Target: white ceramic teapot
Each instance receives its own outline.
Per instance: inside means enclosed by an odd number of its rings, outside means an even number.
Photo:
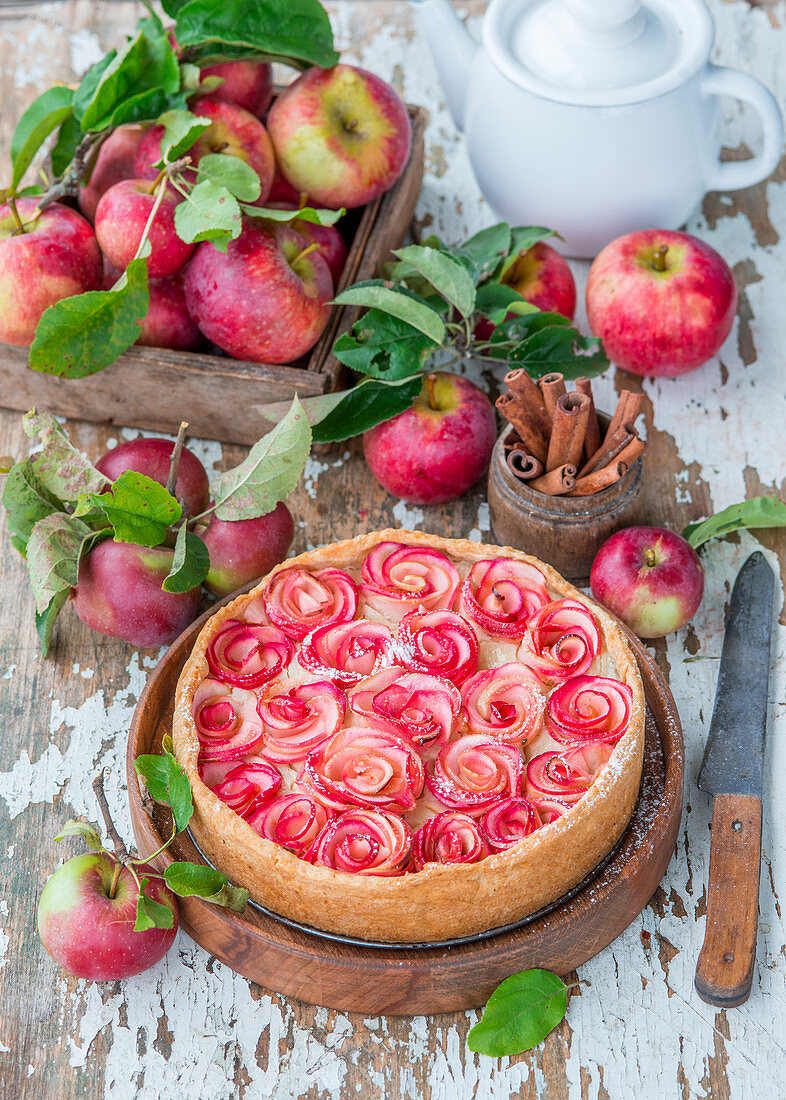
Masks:
[[[471,163],[480,188],[498,216],[513,223],[547,225],[563,234],[567,255],[591,258],[612,238],[641,227],[676,228],[683,224],[708,190],[729,191],[747,187],[766,178],[778,164],[783,144],[783,122],[776,101],[761,83],[744,73],[708,63],[715,28],[703,0],[490,0],[479,45],[455,15],[448,0],[412,0],[431,48],[454,122],[465,131]],[[763,150],[750,161],[720,163],[720,95],[749,102],[759,113],[763,130]]]

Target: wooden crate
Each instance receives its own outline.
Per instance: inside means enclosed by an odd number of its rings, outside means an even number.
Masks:
[[[135,345],[110,366],[92,376],[80,379],[66,379],[32,371],[27,366],[28,350],[0,344],[0,367],[4,379],[0,401],[3,407],[25,411],[36,404],[60,415],[92,421],[174,433],[183,419],[188,421],[191,436],[243,444],[253,444],[268,427],[257,410],[270,402],[317,395],[336,390],[347,380],[345,370],[332,353],[333,342],[355,321],[359,310],[349,307],[333,307],[327,327],[310,353],[293,365],[271,365],[242,361],[220,355],[196,354]],[[409,106],[412,126],[412,152],[404,172],[388,192],[361,210],[348,213],[347,222],[357,221],[338,291],[361,280],[377,277],[391,250],[401,244],[411,220],[421,188],[424,168],[424,134],[427,118],[423,108]]]

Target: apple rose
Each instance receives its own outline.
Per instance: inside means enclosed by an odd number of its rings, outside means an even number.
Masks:
[[[277,572],[268,582],[264,590],[265,605],[269,618],[290,638],[301,641],[314,630],[331,624],[347,622],[354,618],[357,608],[357,587],[349,575],[339,569],[327,568],[312,573],[302,568],[293,567]]]
[[[578,801],[589,789],[613,752],[613,746],[599,742],[592,743],[562,752],[550,751],[539,754],[528,762],[526,773],[526,794],[528,798],[553,797],[564,803],[571,805]]]
[[[292,792],[262,804],[246,817],[247,822],[257,834],[289,850],[301,858],[309,859],[314,843],[331,815],[323,807],[306,793]]]
[[[476,817],[482,814],[501,798],[520,794],[524,764],[517,748],[479,734],[464,736],[446,745],[426,772],[426,784],[439,802],[451,809],[463,810],[471,816]]]
[[[294,647],[287,637],[276,627],[267,625],[228,619],[210,642],[206,655],[212,677],[234,686],[251,689],[260,686],[284,671],[294,655]]]
[[[586,672],[600,651],[602,639],[599,627],[593,615],[584,605],[574,599],[563,599],[549,604],[537,611],[528,621],[522,643],[517,654],[520,661],[527,665],[545,682],[554,683]]]
[[[542,826],[546,826],[561,817],[570,809],[570,805],[557,799],[546,796],[536,797],[535,791],[531,792],[529,800],[537,813]]]
[[[335,870],[356,874],[388,877],[403,874],[410,860],[412,849],[412,833],[408,824],[396,815],[369,809],[349,809],[324,827],[314,847],[313,860]]]
[[[227,772],[223,780],[212,787],[213,793],[240,816],[246,816],[274,797],[280,788],[282,777],[276,768],[270,764],[257,761],[246,761]]]
[[[511,744],[524,744],[542,728],[545,703],[545,696],[534,682],[527,666],[517,662],[510,662],[497,668],[481,671],[464,684],[462,691],[466,725],[471,733],[489,736]]]
[[[492,807],[481,819],[480,828],[481,833],[491,851],[503,851],[541,827],[541,819],[533,802],[521,796],[514,796],[502,800]]]
[[[206,678],[199,686],[194,696],[192,712],[199,741],[199,762],[201,766],[207,763],[241,759],[254,751],[262,743],[263,731],[256,710],[256,697],[252,692],[234,689],[215,679]]]
[[[478,660],[478,645],[476,636],[469,622],[457,613],[445,610],[423,611],[416,610],[409,613],[400,621],[397,643],[397,654],[399,662],[410,671],[428,673],[444,677],[460,687],[463,682],[476,671]]]
[[[498,558],[491,560],[482,560],[475,563],[461,588],[461,610],[474,622],[491,635],[509,638],[519,638],[523,636],[529,618],[550,601],[543,573],[533,565],[511,559]]]
[[[620,740],[627,729],[631,718],[633,696],[630,687],[621,681],[604,677],[583,675],[575,677],[556,689],[549,698],[546,713],[546,723],[550,734],[556,741],[569,745],[580,745],[594,740],[613,744]]]
[[[326,806],[341,811],[352,805],[394,809],[401,812],[413,809],[423,789],[424,781],[423,764],[414,750],[403,739],[376,729],[351,728],[340,730],[327,744],[309,755],[304,766],[303,778],[316,797]]]
[[[426,863],[452,864],[477,862],[488,854],[488,848],[479,830],[477,823],[467,814],[452,810],[448,810],[429,819],[415,832],[413,840],[413,861],[417,870],[422,870]]]
[[[350,707],[372,726],[402,737],[417,746],[444,743],[448,741],[461,708],[461,697],[457,688],[450,681],[422,673],[409,673],[400,668],[390,668],[362,682],[350,694]]]
[[[399,619],[408,612],[416,608],[430,609],[451,607],[461,580],[456,568],[445,555],[434,549],[389,541],[380,543],[368,553],[362,564],[362,594],[367,604],[379,612]]]
[[[261,755],[271,761],[291,764],[305,759],[309,753],[327,741],[342,725],[346,710],[346,699],[342,691],[330,682],[300,683],[285,693],[260,696],[257,705],[257,712],[263,728],[264,744],[260,751]]]
[[[344,689],[394,664],[392,635],[387,626],[364,619],[349,622],[320,628],[306,638],[297,659],[305,669],[321,678],[333,680]]]

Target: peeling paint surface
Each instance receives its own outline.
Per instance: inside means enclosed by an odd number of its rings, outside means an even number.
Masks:
[[[44,953],[34,933],[36,899],[46,875],[78,848],[50,840],[70,815],[97,819],[90,783],[98,768],[108,767],[107,796],[120,833],[130,842],[124,760],[127,730],[139,694],[159,655],[89,634],[69,612],[59,630],[53,661],[39,657],[22,567],[10,554],[4,531],[4,600],[0,602],[0,704],[5,719],[0,768],[0,1097],[213,1098],[503,1100],[508,1097],[630,1100],[660,1096],[773,1100],[786,1096],[786,938],[780,898],[786,889],[786,617],[782,611],[773,644],[757,963],[752,997],[739,1009],[716,1013],[693,993],[693,974],[705,927],[710,804],[694,785],[712,707],[725,608],[736,572],[752,549],[762,549],[777,572],[786,564],[783,531],[741,535],[707,547],[705,601],[690,627],[651,647],[672,686],[686,732],[686,810],[675,855],[652,902],[613,945],[582,967],[565,1022],[535,1052],[497,1061],[469,1053],[465,1038],[478,1013],[408,1018],[366,1018],[292,1002],[237,976],[181,933],[161,964],[124,983],[89,984],[69,978]],[[647,426],[652,453],[651,521],[674,526],[755,493],[786,491],[784,348],[786,344],[786,161],[770,181],[745,193],[708,196],[687,227],[719,250],[734,268],[741,290],[740,316],[719,357],[686,378],[642,384],[653,408]],[[495,220],[474,184],[463,143],[449,119],[426,46],[414,28],[411,9],[399,0],[334,0],[328,6],[344,57],[386,76],[406,98],[429,108],[426,178],[416,217],[418,228],[456,241]],[[392,501],[374,485],[354,444],[348,451],[313,456],[292,505],[298,531],[293,551],[389,523],[483,540],[490,535],[490,515],[482,490],[458,503],[430,509]],[[0,102],[0,144],[7,151],[14,120],[39,89],[55,79],[73,80],[134,22],[135,4],[68,0],[0,21],[4,96]],[[756,73],[786,106],[786,0],[710,0],[717,27],[714,61]],[[757,125],[747,108],[727,101],[723,140],[731,158],[757,146]],[[138,431],[71,424],[74,439],[92,456]],[[196,441],[191,445],[212,474],[239,461],[241,449]],[[16,415],[0,412],[0,453],[18,453],[23,445]],[[611,372],[595,387],[599,407],[611,408],[623,380]],[[483,0],[460,7],[477,34]],[[587,266],[573,263],[581,299]],[[784,608],[784,588],[779,581],[775,605]],[[475,379],[493,381],[472,364]]]

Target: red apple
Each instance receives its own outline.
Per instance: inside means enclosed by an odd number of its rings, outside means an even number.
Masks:
[[[206,341],[188,312],[185,302],[184,285],[185,269],[167,277],[148,279],[149,303],[147,315],[139,322],[140,334],[136,342],[140,345],[167,348],[172,350],[195,351],[204,348]],[[105,261],[104,276],[104,289],[111,289],[120,277],[121,273]]]
[[[147,877],[146,896],[172,910],[173,928],[152,928],[135,932],[137,886],[130,871],[122,866],[112,895],[112,882],[119,863],[107,852],[90,852],[72,858],[54,872],[46,882],[38,905],[38,933],[47,952],[70,973],[80,978],[102,981],[120,980],[144,971],[163,958],[173,943],[178,927],[178,907],[176,899],[153,868],[143,864],[136,867],[140,879]]]
[[[558,312],[572,321],[575,313],[576,303],[576,288],[572,273],[566,261],[553,247],[541,241],[520,254],[504,276],[503,283],[517,292],[529,303],[546,312]],[[495,327],[485,318],[480,318],[475,329],[475,336],[480,340],[488,340]],[[508,313],[506,320],[516,315]]]
[[[287,181],[282,174],[278,165],[276,163],[270,192],[266,204],[268,206],[274,206],[280,203],[292,208],[297,208],[300,201],[300,195]]]
[[[19,198],[16,204],[25,232],[17,233],[17,225],[9,205],[0,205],[0,341],[18,346],[31,346],[40,317],[45,310],[60,300],[88,291],[101,289],[103,272],[101,255],[92,227],[79,213],[58,203],[47,206],[36,219],[36,199]]]
[[[424,378],[422,389],[411,408],[364,433],[363,440],[364,453],[371,471],[385,489],[404,500],[416,504],[434,504],[446,502],[463,494],[481,477],[488,465],[496,438],[496,421],[493,407],[483,392],[466,378],[443,372]]]
[[[160,587],[172,568],[173,551],[165,548],[149,548],[108,540],[99,544],[80,563],[77,585],[73,592],[73,605],[77,615],[88,627],[108,636],[120,638],[136,646],[149,647],[170,644],[197,617],[202,589],[197,587],[185,593],[168,593]]]
[[[696,553],[684,538],[666,529],[647,527],[631,527],[615,533],[600,548],[593,563],[590,577],[592,592],[596,599],[619,617],[634,633],[643,638],[661,637],[677,630],[691,619],[701,603],[704,585],[703,569]]]
[[[216,596],[222,596],[263,575],[285,558],[294,537],[294,521],[285,503],[281,502],[270,512],[255,519],[232,521],[220,520],[213,514],[206,529],[200,534],[210,553],[211,568],[203,585]]]
[[[133,176],[133,166],[137,148],[145,128],[137,124],[129,124],[117,127],[100,146],[88,183],[80,187],[78,200],[81,212],[89,221],[93,222],[97,205],[104,192],[115,183]]]
[[[95,217],[95,229],[98,242],[107,260],[117,269],[124,270],[135,255],[156,201],[156,194],[150,192],[150,182],[140,179],[127,179],[116,183],[106,191],[99,201]],[[148,259],[148,271],[151,278],[171,275],[183,267],[193,253],[195,245],[184,242],[176,233],[174,219],[175,208],[183,200],[174,190],[167,188],[150,228],[149,239],[152,251]]]
[[[355,66],[340,64],[330,69],[311,68],[306,71],[276,99],[268,116],[268,127],[278,164],[290,185],[298,192],[306,192],[312,204],[335,209],[342,207],[352,208],[368,203],[386,191],[402,172],[409,156],[411,141],[411,126],[406,106],[394,90],[381,78]]]
[[[106,453],[96,464],[96,468],[113,482],[124,472],[130,470],[143,474],[163,485],[167,483],[174,444],[171,440],[156,438],[139,438],[121,443]],[[189,516],[193,518],[202,513],[209,504],[209,486],[207,474],[201,462],[188,448],[184,447],[181,452],[174,495],[187,507]]]
[[[630,233],[609,243],[592,263],[587,284],[586,299],[590,329],[602,339],[610,359],[623,369],[642,376],[671,377],[696,369],[717,353],[732,328],[737,302],[737,291],[733,274],[725,260],[707,244],[683,232],[651,229]]]
[[[264,116],[272,100],[273,90],[271,66],[266,62],[246,61],[230,61],[208,66],[201,70],[202,78],[213,76],[222,78],[223,82],[218,88],[209,93],[213,98],[238,105],[258,117]]]
[[[252,113],[233,103],[227,103],[213,97],[201,97],[191,105],[190,110],[196,116],[210,120],[211,124],[187,153],[195,165],[203,156],[214,152],[236,156],[248,164],[258,174],[261,192],[254,205],[264,205],[270,192],[275,164],[272,146],[265,127]],[[164,130],[163,126],[154,126],[147,130],[140,142],[134,162],[135,175],[144,179],[154,179],[159,171],[153,166],[161,159],[160,146]]]
[[[327,324],[333,282],[326,262],[317,251],[306,251],[312,247],[301,234],[289,226],[246,217],[240,237],[228,243],[227,253],[220,253],[209,241],[199,245],[186,275],[185,288],[187,306],[192,317],[207,338],[234,357],[267,363],[289,363],[307,352],[316,342]]]
[[[339,230],[334,226],[318,224],[298,217],[289,224],[294,228],[310,242],[315,242],[318,250],[325,260],[332,276],[335,289],[338,285],[347,257],[347,247]],[[297,204],[286,202],[272,202],[268,201],[267,206],[273,209],[281,209],[292,210],[298,209]]]

